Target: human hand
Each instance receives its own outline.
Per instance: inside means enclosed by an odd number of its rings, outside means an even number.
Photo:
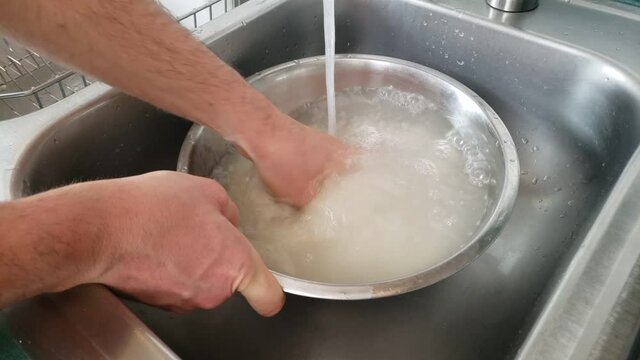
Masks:
[[[347,167],[350,156],[356,151],[332,136],[304,125],[281,113],[278,122],[278,130],[268,137],[264,137],[252,152],[248,154],[254,163],[263,181],[277,199],[301,208],[313,199],[325,179],[331,174],[342,171]]]
[[[176,311],[184,311],[196,308],[214,308],[237,291],[241,292],[256,311],[265,316],[275,315],[284,304],[284,295],[280,286],[249,242],[235,226],[238,220],[237,206],[228,198],[224,189],[213,180],[167,171],[127,178],[80,184],[84,190],[102,202],[103,220],[105,232],[102,270],[95,280],[132,296],[144,302]]]

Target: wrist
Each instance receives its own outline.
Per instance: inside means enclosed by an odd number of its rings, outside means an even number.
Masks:
[[[283,152],[294,151],[288,148],[293,141],[302,139],[307,128],[285,114],[281,113],[276,107],[273,111],[267,114],[260,128],[245,132],[243,137],[238,140],[235,144],[242,149],[246,156],[255,162],[272,158]]]
[[[41,266],[35,269],[40,271],[43,282],[41,292],[53,292],[62,291],[81,284],[95,282],[107,266],[107,240],[109,236],[108,217],[102,204],[105,199],[85,188],[84,184],[79,184],[16,201],[16,206],[22,218],[18,221],[25,225],[22,232],[25,240],[35,251],[36,260]]]
[[[214,130],[239,149],[244,156],[252,160],[260,158],[263,153],[268,152],[277,144],[290,136],[286,135],[298,130],[302,125],[282,112],[265,97],[247,84],[242,82],[239,89],[235,89],[234,101],[229,102],[224,105],[220,104],[214,108],[212,104],[198,112],[200,116],[193,116],[196,121]]]

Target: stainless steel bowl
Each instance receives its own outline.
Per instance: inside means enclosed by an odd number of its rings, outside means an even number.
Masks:
[[[336,73],[336,91],[353,87],[376,88],[390,85],[400,90],[418,93],[431,100],[448,119],[466,143],[472,143],[487,156],[491,179],[489,186],[489,207],[472,240],[456,253],[436,265],[405,277],[375,283],[359,284],[336,284],[316,282],[274,272],[286,292],[311,297],[333,299],[365,299],[392,296],[425,287],[456,273],[480,255],[493,241],[501,231],[512,209],[517,194],[519,174],[519,165],[516,150],[510,134],[498,116],[485,102],[469,89],[455,80],[439,72],[417,64],[388,57],[354,54],[337,56],[335,69]],[[304,59],[282,64],[251,76],[248,81],[271,100],[284,112],[288,113],[308,102],[325,96],[325,80],[324,57]],[[209,178],[222,157],[229,152],[230,145],[214,132],[199,125],[193,125],[182,147],[178,162],[179,171]]]

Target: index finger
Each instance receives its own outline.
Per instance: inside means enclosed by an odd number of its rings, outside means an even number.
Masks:
[[[239,221],[239,210],[237,206],[229,196],[223,186],[216,181],[211,179],[206,179],[209,183],[208,185],[211,191],[211,196],[215,201],[222,215],[226,217],[234,226],[237,226]]]

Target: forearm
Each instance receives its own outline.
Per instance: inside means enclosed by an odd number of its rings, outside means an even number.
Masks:
[[[100,258],[102,229],[98,223],[89,223],[86,216],[79,216],[79,211],[86,211],[91,208],[70,208],[65,205],[63,191],[7,203],[0,204],[0,308],[15,302],[41,293],[61,291],[96,278],[101,268]]]
[[[85,72],[168,111],[213,128],[223,136],[241,146],[246,152],[251,153],[265,135],[280,131],[286,118],[275,115],[277,111],[268,100],[248,85],[239,74],[225,64],[171,18],[151,0],[2,0],[0,4],[0,25],[5,32],[79,70]]]

